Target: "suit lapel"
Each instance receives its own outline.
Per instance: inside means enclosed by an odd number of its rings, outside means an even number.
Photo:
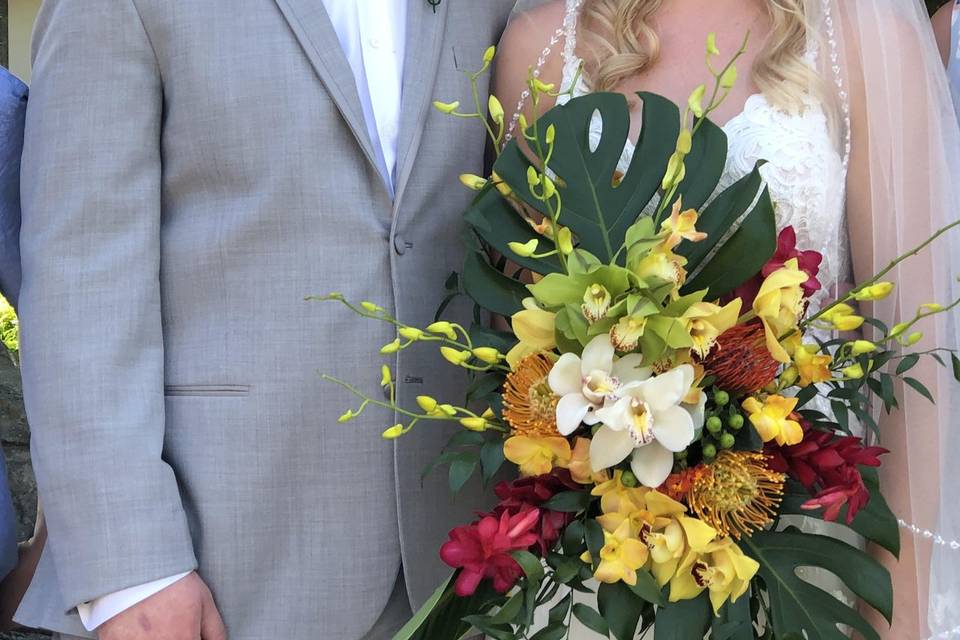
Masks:
[[[358,143],[371,164],[380,171],[377,157],[370,140],[353,72],[340,44],[335,30],[321,0],[274,0],[278,6],[304,50],[309,60],[352,131]]]
[[[401,118],[397,154],[395,203],[399,203],[413,168],[424,131],[426,117],[434,96],[432,95],[435,84],[447,20],[449,0],[440,3],[435,12],[426,0],[407,0],[407,28]]]

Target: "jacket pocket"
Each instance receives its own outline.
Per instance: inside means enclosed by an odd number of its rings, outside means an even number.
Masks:
[[[246,397],[250,392],[250,385],[165,385],[165,397],[208,397],[235,398]]]

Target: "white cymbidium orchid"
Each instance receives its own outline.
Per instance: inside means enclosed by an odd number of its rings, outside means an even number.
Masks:
[[[603,424],[593,437],[590,452],[591,464],[596,471],[614,466],[632,455],[631,468],[640,482],[647,487],[658,488],[671,473],[674,462],[674,452],[684,451],[695,438],[698,418],[702,422],[702,401],[695,405],[685,405],[695,380],[694,368],[689,365],[681,365],[665,373],[640,381],[622,385],[618,392],[619,399],[596,411],[595,420]]]
[[[642,355],[633,354],[617,359],[608,335],[604,334],[593,338],[584,349],[582,357],[569,353],[562,355],[550,372],[548,382],[553,392],[561,397],[556,410],[558,431],[566,437],[579,429],[582,424],[593,425],[598,423],[597,411],[618,399],[622,388],[648,378],[651,373],[650,369],[640,367]]]

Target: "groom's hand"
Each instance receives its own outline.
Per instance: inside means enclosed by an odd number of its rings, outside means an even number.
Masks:
[[[209,589],[195,572],[109,620],[97,629],[98,640],[227,640],[226,630]]]

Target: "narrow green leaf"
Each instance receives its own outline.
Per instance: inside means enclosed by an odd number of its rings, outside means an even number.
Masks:
[[[960,358],[955,353],[951,353],[951,361],[953,373],[954,377],[957,382],[960,382]]]
[[[666,604],[660,607],[657,613],[654,640],[690,640],[703,638],[710,626],[713,614],[708,594],[705,592],[696,598]]]
[[[605,544],[605,538],[603,530],[599,523],[592,519],[587,519],[584,525],[587,547],[590,552],[594,570],[596,569],[600,561],[600,552]]]
[[[567,636],[567,628],[565,624],[561,623],[553,623],[531,636],[530,640],[561,640]]]
[[[532,582],[538,582],[543,579],[545,573],[541,559],[535,556],[531,553],[527,551],[517,551],[511,554],[521,567],[528,580]]]
[[[449,487],[452,493],[456,494],[465,486],[476,470],[479,464],[479,459],[477,455],[472,453],[460,453],[451,461],[448,475]]]
[[[608,625],[611,633],[616,640],[633,640],[640,620],[643,602],[622,581],[614,584],[601,583],[598,590],[598,607],[601,615]],[[689,640],[693,636],[689,636],[684,640]]]
[[[609,636],[610,631],[609,626],[602,616],[594,609],[582,603],[578,603],[573,606],[573,613],[575,617],[589,629],[605,637]]]
[[[907,372],[917,364],[920,358],[919,354],[909,354],[901,360],[896,369],[896,374],[901,375]]]
[[[931,402],[936,405],[936,401],[929,390],[917,379],[910,377],[905,377],[904,382]]]
[[[499,440],[492,440],[486,442],[481,449],[480,454],[480,459],[482,471],[483,483],[488,484],[502,467],[505,461],[505,457],[503,451],[503,442]]]
[[[637,581],[635,585],[630,586],[632,592],[645,601],[653,604],[662,605],[664,602],[660,588],[652,574],[646,570],[639,570],[637,573]]]
[[[548,622],[551,623],[561,622],[565,621],[570,610],[572,601],[572,592],[570,592],[559,602],[551,608],[548,617]]]
[[[589,505],[592,499],[590,493],[583,491],[568,491],[556,494],[541,506],[541,508],[559,512],[570,513],[577,513],[586,509]]]

